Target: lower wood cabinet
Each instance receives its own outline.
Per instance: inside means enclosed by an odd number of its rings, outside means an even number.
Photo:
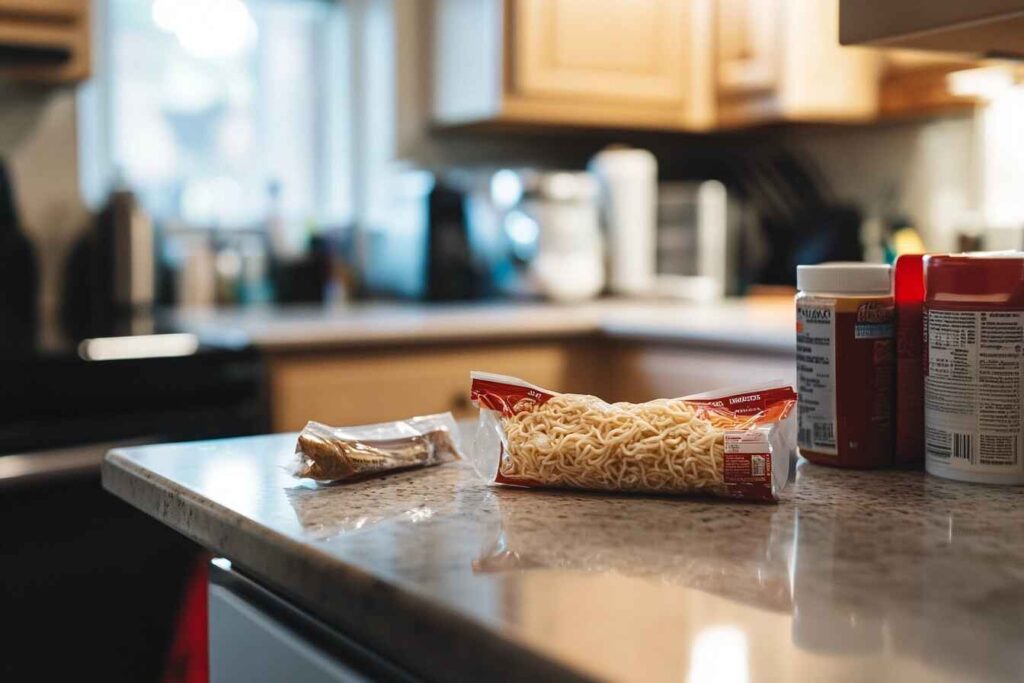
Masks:
[[[334,425],[353,425],[406,418],[415,415],[452,411],[457,418],[474,417],[477,411],[469,402],[469,372],[479,370],[512,375],[553,390],[596,394],[610,401],[643,401],[659,397],[679,396],[730,386],[779,379],[795,382],[795,362],[792,355],[635,342],[614,342],[595,338],[506,343],[486,343],[281,354],[270,357],[270,372],[273,430],[290,431],[300,430],[310,419]]]
[[[682,396],[716,389],[757,384],[774,380],[781,380],[795,387],[796,375],[795,356],[791,354],[689,347],[667,344],[637,344],[614,347],[607,353],[607,361],[613,369],[613,380],[607,394],[607,399],[636,402],[649,400],[653,398]]]
[[[283,355],[271,357],[270,368],[273,427],[275,431],[299,431],[309,419],[336,425],[365,423],[406,418],[415,415],[452,411],[456,417],[470,417],[477,413],[469,401],[470,371],[479,370],[519,376],[541,386],[557,390],[592,391],[598,389],[596,371],[600,352],[597,342],[575,340],[506,344],[484,344],[340,351],[329,353]]]

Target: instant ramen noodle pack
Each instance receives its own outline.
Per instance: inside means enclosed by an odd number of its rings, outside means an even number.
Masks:
[[[530,487],[574,488],[591,490],[715,496],[762,501],[775,501],[786,484],[795,440],[794,410],[797,396],[792,388],[779,382],[755,387],[725,390],[673,399],[659,399],[643,403],[608,403],[594,396],[553,392],[512,377],[476,372],[472,374],[471,399],[480,409],[480,421],[472,451],[473,464],[479,473],[493,483]]]

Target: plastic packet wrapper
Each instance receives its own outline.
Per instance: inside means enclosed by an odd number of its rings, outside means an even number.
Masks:
[[[726,389],[675,399],[659,399],[639,404],[605,402],[594,396],[553,392],[512,377],[478,372],[471,373],[471,399],[480,409],[480,420],[470,457],[475,468],[488,482],[529,487],[577,488],[591,490],[715,496],[775,502],[786,485],[795,441],[794,411],[797,393],[780,381],[751,387]]]
[[[293,476],[309,478],[323,482],[350,481],[387,472],[436,465],[461,458],[457,438],[457,426],[451,412],[411,418],[407,420],[351,427],[334,428],[317,422],[309,422],[299,435],[296,447],[296,461],[292,470]]]

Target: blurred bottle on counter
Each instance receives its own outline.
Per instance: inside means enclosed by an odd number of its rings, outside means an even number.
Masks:
[[[328,305],[341,303],[348,301],[361,295],[362,284],[357,264],[358,259],[356,253],[357,228],[351,224],[339,227],[324,227],[317,236],[311,239],[311,252],[321,254],[322,271],[324,276],[323,295],[323,302]]]
[[[265,225],[266,234],[272,258],[277,262],[289,261],[299,255],[292,241],[288,224],[284,216],[283,203],[283,188],[281,182],[277,180],[271,180],[267,186],[267,211]]]
[[[906,216],[897,214],[887,219],[886,232],[886,238],[883,250],[885,263],[893,264],[899,256],[907,254],[921,254],[927,251],[919,232],[911,220]]]
[[[965,211],[954,224],[955,241],[955,251],[962,253],[974,252],[988,250],[1015,249],[1018,245],[1013,244],[1013,239],[1009,243],[999,240],[997,233],[991,230],[986,230],[981,212]],[[997,237],[992,241],[991,237]],[[990,246],[989,242],[994,242]]]
[[[214,262],[215,272],[216,303],[220,305],[231,305],[238,302],[242,275],[242,257],[238,248],[232,242],[224,242],[217,248]]]
[[[0,349],[7,350],[31,349],[35,341],[38,319],[37,306],[39,278],[34,250],[21,228],[15,201],[13,183],[5,162],[0,158],[0,294]]]
[[[211,236],[205,232],[189,231],[175,236],[174,240],[168,240],[165,232],[165,250],[173,252],[169,259],[173,262],[174,277],[174,302],[179,306],[188,308],[212,306],[216,301],[217,284],[215,267],[216,255]]]
[[[600,205],[608,242],[608,284],[612,294],[639,295],[650,293],[654,283],[656,254],[657,162],[653,154],[645,150],[625,147],[610,147],[596,154],[588,166],[600,185]]]
[[[271,276],[273,299],[278,303],[323,303],[328,293],[333,255],[330,240],[324,240],[314,220],[310,218],[300,224],[287,218],[284,207],[282,182],[273,179],[267,186],[267,215],[264,227],[266,242],[269,246],[269,260],[266,265]],[[253,291],[261,265],[250,260],[252,284],[245,284],[246,278],[243,273],[243,290]],[[338,293],[335,287],[330,293],[336,298]],[[246,303],[259,303],[251,300]]]
[[[238,249],[241,265],[238,290],[238,299],[241,304],[253,305],[270,303],[273,299],[273,291],[270,274],[270,265],[266,245],[266,241],[257,235],[245,235],[239,240]]]

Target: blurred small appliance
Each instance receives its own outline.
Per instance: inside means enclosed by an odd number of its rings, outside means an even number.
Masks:
[[[659,296],[702,301],[711,300],[738,293],[738,266],[744,216],[742,204],[730,198],[725,186],[716,179],[694,182],[672,181],[659,183],[657,201],[657,223],[655,231],[655,260],[653,268],[651,292]]]
[[[432,301],[461,300],[478,298],[482,287],[481,276],[475,265],[470,245],[466,214],[466,193],[452,185],[440,181],[435,183],[427,198],[427,212],[428,216],[427,235],[426,298]]]
[[[654,284],[656,249],[657,162],[653,154],[645,150],[626,148],[609,148],[597,154],[588,166],[598,179],[601,190],[601,205],[608,243],[608,282],[610,291],[615,294],[628,295],[649,294]]]
[[[152,221],[132,191],[123,188],[114,191],[91,227],[83,235],[73,249],[65,273],[62,319],[66,333],[73,337],[112,334],[138,334],[152,330],[132,328],[133,322],[152,313],[155,298],[156,278],[156,254]]]
[[[523,192],[517,207],[506,216],[505,225],[514,248],[525,262],[529,280],[540,294],[552,300],[566,302],[587,300],[598,295],[605,285],[604,248],[598,209],[598,182],[592,173],[557,171],[528,173],[523,175]]]

